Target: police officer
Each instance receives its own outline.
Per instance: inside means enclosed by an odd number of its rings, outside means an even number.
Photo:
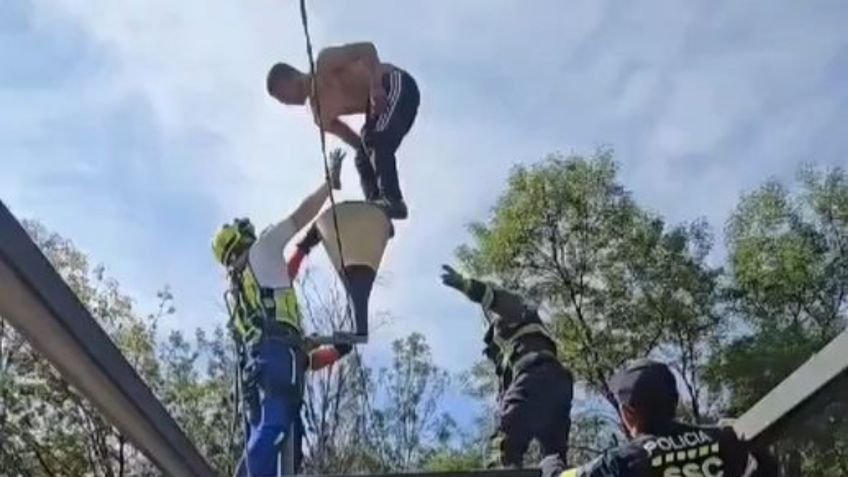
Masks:
[[[213,240],[213,251],[217,260],[226,267],[230,282],[228,297],[230,324],[240,355],[240,378],[248,429],[244,456],[238,472],[241,476],[264,477],[278,475],[280,451],[289,429],[294,429],[296,436],[288,436],[298,441],[302,389],[301,376],[307,368],[317,369],[339,359],[351,350],[350,346],[337,346],[331,349],[313,349],[308,353],[302,335],[301,314],[283,253],[285,245],[319,213],[330,192],[329,184],[323,184],[308,196],[289,217],[267,228],[258,237],[249,219],[237,219],[223,226]],[[343,154],[337,150],[331,156],[331,181],[334,188],[340,188],[339,176]],[[295,470],[299,466],[300,452],[296,447],[293,458]]]
[[[544,454],[556,454],[563,462],[566,458],[570,423],[570,413],[573,388],[572,374],[558,361],[556,345],[535,309],[526,306],[519,296],[474,279],[467,278],[444,264],[442,278],[443,283],[462,292],[473,301],[482,305],[487,324],[484,353],[494,363],[499,380],[497,426],[490,442],[492,449],[488,465],[492,467],[521,467],[525,453],[531,440],[538,439]]]
[[[643,358],[635,362],[612,378],[610,385],[617,398],[625,427],[633,439],[625,445],[607,451],[586,465],[568,470],[558,456],[548,456],[542,462],[542,477],[768,477],[778,475],[774,461],[764,453],[754,451],[744,442],[738,439],[732,428],[703,427],[680,423],[674,420],[679,399],[675,378],[667,365]]]

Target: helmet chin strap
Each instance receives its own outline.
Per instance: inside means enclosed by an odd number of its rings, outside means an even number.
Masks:
[[[247,262],[248,258],[249,247],[248,247],[231,261],[227,268],[231,271],[238,271],[243,270]]]

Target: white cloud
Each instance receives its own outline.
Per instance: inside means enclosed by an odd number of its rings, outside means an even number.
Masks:
[[[845,11],[827,12],[789,2],[751,4],[659,1],[628,6],[607,2],[511,1],[408,2],[311,2],[311,31],[317,46],[360,39],[373,39],[385,59],[409,69],[419,81],[423,100],[417,124],[400,151],[399,169],[412,214],[389,247],[383,272],[385,285],[374,291],[374,306],[399,315],[393,326],[379,330],[374,348],[413,329],[426,332],[439,362],[460,370],[478,356],[479,330],[475,308],[438,284],[438,267],[466,237],[464,223],[484,217],[503,186],[510,164],[535,161],[553,149],[582,152],[608,142],[619,150],[625,180],[641,200],[676,221],[705,214],[719,226],[739,192],[774,172],[791,171],[818,130],[834,121],[836,107],[825,99],[846,89],[827,78],[826,70],[846,45]],[[283,59],[306,65],[297,1],[261,0],[244,3],[215,0],[120,2],[105,0],[35,0],[34,34],[47,36],[69,29],[95,68],[72,81],[36,88],[0,86],[0,154],[22,160],[0,183],[4,195],[22,214],[51,218],[56,229],[77,239],[143,296],[164,283],[171,283],[189,319],[178,326],[206,325],[221,318],[219,273],[208,252],[208,241],[216,226],[236,215],[249,215],[262,225],[288,212],[322,177],[317,136],[304,110],[280,108],[263,91],[268,65]],[[341,198],[358,198],[358,177],[348,164]],[[72,130],[81,123],[92,128],[50,143],[54,131]],[[98,130],[112,134],[133,127],[127,137],[108,138]],[[314,266],[327,266],[316,256]]]

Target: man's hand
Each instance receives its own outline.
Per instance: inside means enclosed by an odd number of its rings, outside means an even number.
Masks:
[[[359,135],[355,132],[345,123],[337,118],[325,124],[325,130],[326,132],[334,135],[339,138],[355,150],[358,150],[362,144],[362,140]]]
[[[346,153],[339,148],[335,148],[329,155],[329,159],[330,163],[329,167],[330,181],[334,190],[341,190],[341,181],[340,177],[341,173],[342,162],[345,157]]]
[[[462,292],[467,293],[468,280],[461,274],[448,265],[442,265],[443,271],[441,275],[441,279],[443,284]]]
[[[296,244],[297,249],[301,250],[303,253],[308,255],[311,251],[313,247],[320,243],[321,238],[318,229],[314,223],[309,229],[302,239]]]
[[[345,152],[340,148],[335,148],[328,155],[331,162],[337,162],[335,161],[341,162],[344,158],[346,156],[346,152]]]

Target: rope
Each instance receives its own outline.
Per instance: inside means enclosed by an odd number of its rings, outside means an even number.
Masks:
[[[299,0],[301,19],[305,41],[307,56],[309,60],[311,91],[315,106],[314,114],[318,116],[318,122],[321,150],[324,162],[325,176],[329,186],[329,196],[332,210],[333,224],[335,229],[343,278],[348,285],[350,282],[344,260],[341,237],[332,186],[330,182],[330,174],[326,149],[326,135],[321,114],[320,96],[318,92],[317,75],[311,38],[308,26],[308,18],[306,6],[306,0]],[[357,347],[353,345],[353,353],[357,360],[363,388],[363,406],[367,411],[371,406],[367,387],[368,382],[361,356]],[[346,285],[345,290],[347,297],[346,317],[352,327],[355,331],[356,324],[353,317],[352,304],[352,298]],[[366,428],[362,429],[367,432]]]
[[[242,376],[241,363],[244,351],[235,331],[231,327],[230,331],[235,341],[235,348],[233,349],[234,361],[232,417],[229,440],[229,444],[230,448],[234,447],[234,442],[239,420],[240,418],[243,426],[242,433],[243,445],[240,459],[236,461],[233,470],[233,477],[238,477],[234,474],[238,473],[240,463],[243,463],[247,472],[247,477],[252,477],[247,460],[248,434],[250,426],[246,408],[244,406],[241,383]],[[234,307],[239,306],[239,296],[231,289],[225,292],[223,296],[226,307],[231,320],[235,319],[235,314]],[[233,296],[237,304],[233,305],[229,298]],[[230,275],[231,285],[233,277]],[[229,325],[232,326],[232,320]]]
[[[300,0],[299,4],[307,55],[309,61],[311,94],[315,107],[314,115],[317,115],[321,150],[325,172],[325,179],[328,186],[333,224],[336,234],[336,240],[339,252],[341,272],[346,283],[350,283],[346,267],[335,201],[331,180],[329,164],[326,148],[326,132],[324,128],[321,111],[320,96],[318,92],[317,74],[311,38],[308,26],[308,20],[305,0]],[[352,299],[346,286],[347,299],[346,316],[351,325],[356,325],[352,315]]]

